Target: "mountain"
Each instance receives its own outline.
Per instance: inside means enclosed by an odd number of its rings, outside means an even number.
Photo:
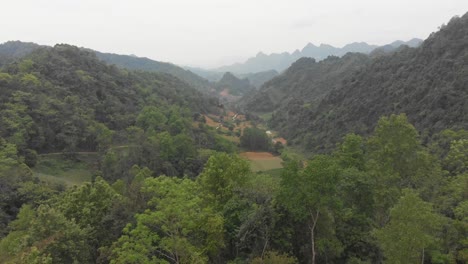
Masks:
[[[237,77],[241,79],[245,78],[249,80],[250,84],[256,87],[256,88],[260,88],[263,84],[279,74],[276,70],[269,70],[267,71],[251,73],[237,74],[230,72]],[[220,81],[226,72],[221,72],[206,70],[201,68],[184,66],[184,68],[191,71],[199,76],[208,80],[212,82],[216,82]]]
[[[324,44],[317,46],[311,43],[307,44],[301,51],[297,50],[292,53],[285,52],[281,53],[275,53],[268,55],[260,52],[254,57],[249,59],[244,63],[237,63],[232,65],[220,67],[212,71],[225,72],[229,71],[237,74],[252,73],[273,70],[280,72],[286,69],[295,61],[302,57],[307,57],[314,58],[317,60],[322,60],[330,56],[342,56],[349,52],[356,52],[368,54],[379,46],[374,45],[370,45],[364,42],[356,42],[354,43],[348,44],[341,48],[338,48],[330,45]],[[418,39],[413,39],[407,42],[399,41],[399,45],[407,45],[412,46],[418,44]],[[396,44],[396,42],[388,45]]]
[[[319,62],[311,58],[301,58],[283,73],[263,85],[257,92],[244,97],[240,104],[250,111],[257,112],[270,112],[288,105],[291,100],[297,99],[309,106],[317,104],[329,91],[339,86],[343,80],[351,76],[353,72],[368,64],[371,59],[366,55],[359,53],[349,53],[342,57],[331,56],[326,59]]]
[[[207,80],[211,82],[218,82],[223,76],[225,72],[211,71],[212,70],[203,69],[198,67],[194,67],[184,66],[183,68],[190,71]]]
[[[396,113],[406,113],[410,122],[426,137],[444,129],[468,129],[468,123],[468,33],[468,13],[462,17],[455,17],[438,32],[434,33],[417,48],[403,47],[392,53],[374,58],[367,62],[359,69],[352,67],[351,72],[345,71],[347,76],[338,82],[328,80],[329,76],[319,76],[313,72],[301,74],[297,65],[264,85],[258,93],[265,93],[269,87],[280,87],[269,92],[265,106],[256,106],[255,101],[247,105],[247,109],[258,110],[269,110],[276,104],[274,91],[288,91],[292,94],[297,94],[296,89],[318,94],[319,101],[311,101],[310,97],[297,97],[271,115],[271,126],[292,142],[304,146],[313,151],[329,151],[347,133],[369,134],[381,116]],[[283,84],[286,78],[295,74],[298,76],[290,79],[299,83],[295,89]],[[327,92],[320,95],[321,87],[330,86]],[[308,78],[314,82],[307,88],[308,83],[301,80]],[[330,82],[331,85],[321,86],[323,82]],[[255,98],[262,98],[261,94]]]
[[[174,107],[187,110],[191,121],[191,113],[206,113],[216,108],[217,101],[208,97],[177,78],[169,74],[131,71],[110,66],[99,60],[94,52],[67,45],[57,45],[53,47],[43,47],[35,50],[21,59],[6,65],[0,73],[0,102],[0,137],[12,141],[20,150],[31,149],[41,152],[72,150],[94,150],[97,145],[94,135],[96,127],[104,126],[123,135],[128,127],[135,125],[138,115],[145,106],[160,107],[168,111]]]
[[[6,64],[7,64],[15,59],[21,58],[27,55],[33,51],[43,46],[34,43],[28,42],[13,41],[9,41],[4,43],[0,44],[0,67]]]
[[[260,52],[254,57],[249,59],[244,63],[237,63],[232,65],[220,67],[212,70],[214,71],[223,72],[232,72],[236,74],[243,74],[259,72],[271,70],[281,71],[285,69],[290,66],[290,64],[301,57],[302,57],[300,53],[296,52],[292,54],[286,52],[279,54],[274,53],[270,55],[267,55],[261,52]]]
[[[89,49],[87,50],[96,53],[97,57],[107,63],[116,65],[117,66],[133,70],[138,70],[154,72],[168,73],[186,82],[201,91],[209,91],[212,86],[208,81],[193,73],[173,64],[156,61],[146,58],[141,58],[134,55],[122,55],[107,53],[103,53]],[[0,66],[4,65],[16,59],[21,58],[42,47],[48,47],[46,46],[42,46],[37,44],[18,41],[10,41],[0,45]]]
[[[270,70],[270,71],[261,72],[244,74],[239,74],[235,75],[242,79],[244,78],[249,80],[250,84],[257,88],[259,88],[266,82],[272,79],[279,74],[278,72],[274,70]]]
[[[229,72],[228,72],[223,75],[222,79],[218,81],[215,85],[217,90],[223,93],[224,91],[224,93],[228,92],[228,94],[236,96],[240,96],[254,89],[251,85],[248,79],[244,78],[245,79],[241,79]]]
[[[422,44],[423,40],[415,38],[412,39],[406,42],[399,40],[383,46],[381,46],[373,50],[370,54],[370,55],[386,53],[394,52],[395,51],[401,47],[406,45],[407,46],[412,47],[414,48],[419,46]]]
[[[194,73],[190,71],[170,63],[161,62],[152,60],[147,58],[137,57],[134,55],[121,55],[108,53],[104,53],[96,51],[95,52],[98,58],[110,64],[114,64],[120,67],[134,70],[138,70],[154,72],[158,72],[167,73],[173,75],[178,78],[184,81],[201,91],[205,91],[206,92],[210,90],[212,86],[210,82]]]

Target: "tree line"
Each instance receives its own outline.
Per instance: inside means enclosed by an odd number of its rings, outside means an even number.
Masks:
[[[2,209],[13,208],[12,201],[20,208],[19,213],[3,230],[0,246],[1,261],[7,263],[382,263],[463,263],[467,261],[467,246],[468,132],[447,130],[437,134],[429,144],[423,145],[416,130],[408,121],[404,114],[381,117],[372,134],[366,138],[353,134],[346,135],[333,153],[326,155],[314,155],[308,162],[289,161],[280,176],[251,172],[247,162],[236,155],[219,152],[212,154],[197,177],[167,176],[155,173],[146,166],[133,165],[124,175],[107,180],[99,176],[89,183],[64,190],[41,182],[33,177],[27,165],[17,155],[14,145],[3,140],[0,147],[2,181],[9,183],[8,192],[2,191]],[[152,126],[144,120],[154,120],[141,117],[137,123],[147,129]],[[153,113],[152,109],[146,109],[145,114]]]

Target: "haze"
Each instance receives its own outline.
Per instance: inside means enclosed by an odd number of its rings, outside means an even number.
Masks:
[[[65,0],[15,0],[2,3],[0,43],[10,40],[30,41],[46,45],[65,43],[86,47],[105,52],[124,54],[133,54],[161,61],[168,61],[176,64],[206,67],[214,67],[242,61],[260,51],[267,53],[299,50],[310,42],[316,44],[325,43],[340,47],[348,43],[365,41],[371,44],[383,45],[398,39],[407,40],[415,37],[424,39],[454,15],[461,15],[468,10],[468,0],[451,0],[437,1],[417,0],[413,1],[401,0],[390,1],[360,0],[327,1],[295,0],[282,1],[262,0],[253,1],[241,0],[203,0],[199,1],[187,0],[158,1],[142,0],[127,1],[111,0],[90,1]]]

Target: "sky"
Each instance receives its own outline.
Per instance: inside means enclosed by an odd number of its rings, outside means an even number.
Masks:
[[[468,0],[320,0],[124,0],[4,0],[2,4],[2,14],[0,18],[0,43],[12,40],[26,41],[46,45],[65,43],[111,53],[129,54],[177,64],[211,68],[236,62],[242,62],[260,52],[271,53],[292,52],[297,49],[301,49],[308,43],[319,44],[324,43],[339,47],[349,43],[362,41],[372,44],[383,45],[398,40],[408,40],[415,37],[424,39],[455,15],[462,15],[468,12]]]

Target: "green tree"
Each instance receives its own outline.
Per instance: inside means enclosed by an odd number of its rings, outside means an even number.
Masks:
[[[442,173],[440,166],[436,159],[425,150],[420,143],[418,132],[408,121],[406,115],[401,114],[388,117],[382,117],[379,121],[372,136],[368,139],[367,165],[367,169],[374,181],[373,184],[375,190],[374,194],[376,210],[376,218],[379,225],[383,225],[387,221],[388,215],[388,211],[397,201],[400,195],[402,188],[420,188],[423,196],[427,199],[431,199],[434,192],[440,185]]]
[[[416,192],[409,189],[405,189],[403,195],[392,209],[390,215],[390,220],[387,225],[375,232],[384,253],[387,263],[403,264],[406,263],[423,263],[429,253],[437,244],[437,233],[440,231],[443,220],[441,216],[434,212],[431,204],[421,200]]]
[[[101,177],[97,177],[93,183],[86,183],[81,186],[68,190],[57,198],[56,208],[68,219],[73,219],[82,229],[89,228],[90,232],[87,238],[87,244],[94,249],[89,251],[94,260],[97,255],[97,249],[102,246],[110,245],[112,241],[119,237],[120,233],[115,234],[110,232],[114,226],[114,222],[120,219],[109,219],[108,216],[115,204],[121,202],[121,198],[113,188],[105,181]]]
[[[349,134],[344,137],[343,142],[339,145],[338,150],[334,153],[343,168],[351,168],[353,167],[360,170],[364,170],[365,166],[364,142],[361,136],[354,134]]]
[[[444,163],[450,171],[454,174],[461,174],[468,171],[468,139],[461,139],[452,141],[450,145],[450,149],[447,156],[444,160]]]
[[[143,109],[139,114],[136,121],[137,125],[142,128],[146,131],[151,130],[156,131],[160,131],[164,129],[166,125],[167,119],[166,117],[157,107],[153,106],[147,106],[143,108]]]
[[[198,178],[203,190],[206,194],[206,199],[210,201],[217,209],[222,210],[223,206],[233,197],[235,189],[241,188],[243,186],[247,183],[247,178],[250,173],[250,168],[248,162],[236,155],[231,155],[224,153],[217,153],[209,158],[208,162],[207,162],[203,171]]]
[[[41,205],[35,210],[28,206],[23,206],[18,216],[17,220],[13,221],[10,226],[12,230],[4,239],[0,241],[0,256],[6,256],[13,263],[21,263],[25,259],[32,259],[36,262],[40,260],[47,261],[49,263],[88,263],[91,261],[90,248],[87,242],[87,238],[90,234],[89,228],[81,228],[73,220],[69,220],[59,211],[47,205]]]
[[[327,219],[327,215],[331,214],[339,204],[337,197],[337,189],[340,179],[340,169],[336,161],[332,157],[319,155],[314,157],[303,171],[299,169],[299,165],[295,162],[290,163],[283,171],[281,178],[280,197],[281,203],[294,215],[296,219],[306,221],[310,239],[310,257],[312,264],[316,263],[317,249],[318,240],[317,235],[317,227],[321,219]],[[327,245],[327,240],[319,241],[321,245]]]
[[[240,146],[249,150],[260,151],[270,151],[272,148],[272,142],[270,138],[268,136],[265,131],[254,127],[250,128],[247,128],[243,130],[243,134],[240,138]]]
[[[142,191],[152,196],[148,202],[148,209],[143,213],[136,216],[137,222],[135,226],[128,225],[124,230],[124,234],[114,246],[111,263],[206,263],[210,256],[214,256],[223,245],[223,220],[221,216],[215,213],[211,207],[205,205],[199,194],[200,190],[198,184],[188,179],[183,180],[163,176],[156,178],[147,178]]]

